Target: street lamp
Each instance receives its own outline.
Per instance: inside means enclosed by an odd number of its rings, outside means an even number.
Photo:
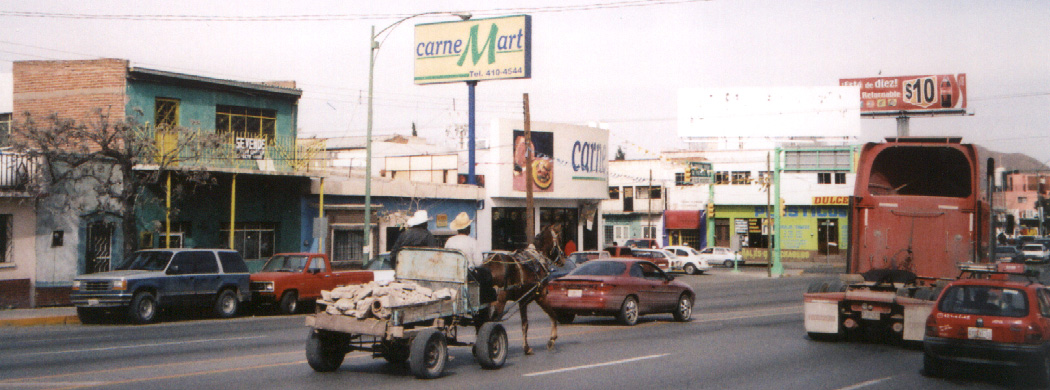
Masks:
[[[375,40],[383,33],[394,28],[406,20],[417,17],[426,15],[447,14],[457,16],[463,20],[468,20],[473,16],[469,13],[460,13],[441,11],[433,11],[415,14],[403,18],[395,22],[376,33],[374,24],[371,29],[370,44],[370,58],[368,84],[368,102],[367,117],[366,140],[366,161],[365,194],[364,237],[364,245],[367,249],[371,244],[370,224],[371,220],[371,213],[372,139],[373,115],[373,90],[374,68],[376,57],[381,46],[381,42]]]

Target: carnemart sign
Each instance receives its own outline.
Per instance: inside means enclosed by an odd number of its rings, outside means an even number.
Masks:
[[[517,15],[504,17],[415,25],[415,50],[414,79],[416,84],[427,84],[486,80],[531,78],[531,15]]]

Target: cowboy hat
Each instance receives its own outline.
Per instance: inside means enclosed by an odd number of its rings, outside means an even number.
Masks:
[[[411,218],[407,220],[406,225],[409,226],[414,226],[426,223],[430,220],[426,210],[417,210]]]
[[[466,212],[460,212],[452,222],[450,222],[449,227],[452,230],[460,230],[469,227],[472,221]]]

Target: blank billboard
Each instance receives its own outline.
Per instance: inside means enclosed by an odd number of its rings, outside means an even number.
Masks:
[[[860,111],[859,88],[855,86],[832,86],[828,87],[775,87],[769,88],[747,87],[725,88],[679,88],[678,105],[678,136],[688,138],[747,137],[823,137],[860,136]]]

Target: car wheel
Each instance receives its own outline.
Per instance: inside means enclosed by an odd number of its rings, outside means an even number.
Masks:
[[[487,322],[481,326],[477,334],[477,339],[474,350],[474,354],[480,365],[486,369],[496,369],[502,367],[506,361],[508,344],[508,340],[506,332],[504,328],[501,324],[494,322]]]
[[[1039,365],[1032,368],[1032,382],[1040,388],[1046,388],[1050,383],[1050,356],[1044,355]]]
[[[632,326],[637,323],[639,315],[639,310],[637,298],[630,296],[626,298],[622,304],[618,317],[621,323],[628,326]]]
[[[723,264],[725,268],[732,268],[733,266],[733,262],[730,260],[725,260]]]
[[[925,352],[923,360],[923,371],[925,376],[931,377],[935,377],[939,378],[944,376],[944,363],[940,359],[933,356]]]
[[[337,370],[341,365],[345,357],[346,351],[345,346],[340,341],[340,337],[331,334],[314,331],[311,332],[306,345],[306,353],[307,361],[311,368],[318,372],[331,372]]]
[[[158,306],[155,298],[151,293],[145,292],[139,292],[134,295],[129,310],[129,314],[131,318],[135,323],[146,324],[153,322],[157,314]]]
[[[675,320],[680,322],[684,322],[690,320],[693,304],[693,302],[689,295],[684,293],[678,298],[678,303],[675,310],[673,314]]]
[[[695,271],[697,271],[695,266],[691,264],[686,264],[683,269],[685,273],[690,275],[698,273]]]
[[[574,321],[575,317],[575,313],[557,312],[556,315],[557,322],[560,324],[570,324]]]
[[[221,318],[231,318],[237,314],[239,302],[237,297],[233,290],[226,289],[219,294],[217,301],[216,299],[214,310],[216,315]]]
[[[76,310],[79,321],[83,324],[97,324],[102,322],[103,314],[104,314],[102,310],[97,308],[81,307],[77,307]]]
[[[443,373],[448,357],[447,345],[444,335],[435,328],[427,328],[417,334],[411,342],[409,361],[410,370],[418,379],[431,379],[436,378]]]
[[[279,305],[280,311],[285,314],[295,314],[298,309],[298,297],[296,291],[286,291],[282,296]]]

